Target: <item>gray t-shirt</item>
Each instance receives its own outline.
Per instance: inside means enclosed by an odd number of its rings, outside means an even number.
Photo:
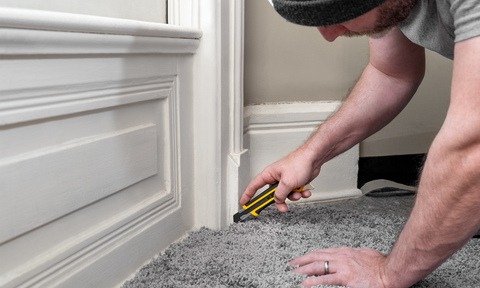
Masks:
[[[407,18],[399,25],[400,29],[408,39],[417,44],[428,49],[436,52],[450,59],[453,59],[455,43],[464,40],[480,35],[480,0],[418,0],[415,6]]]

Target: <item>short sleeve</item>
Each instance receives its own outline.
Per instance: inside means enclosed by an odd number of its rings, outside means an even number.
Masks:
[[[455,36],[455,42],[463,41],[464,40],[475,37],[480,35],[480,0],[451,0],[450,12],[454,20]]]

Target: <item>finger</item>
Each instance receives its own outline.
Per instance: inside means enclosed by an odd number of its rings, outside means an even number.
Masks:
[[[293,270],[292,272],[294,273],[305,274],[310,276],[315,275],[324,275],[325,273],[325,261],[315,261],[313,262]],[[329,263],[329,273],[335,273],[334,267],[332,267]]]
[[[312,195],[311,191],[307,190],[300,192],[295,192],[288,196],[288,199],[292,201],[297,201],[301,199],[302,198],[308,198]]]
[[[285,202],[286,199],[288,194],[290,194],[291,191],[297,188],[298,187],[290,187],[290,186],[285,184],[281,179],[275,191],[274,198],[276,203],[280,204]]]
[[[279,211],[283,213],[283,212],[287,212],[288,210],[288,206],[284,203],[275,203],[275,205]]]
[[[303,286],[308,287],[316,286],[320,285],[341,286],[345,286],[342,280],[342,276],[338,274],[327,274],[329,275],[325,275],[318,277],[309,278],[303,281],[302,284]]]
[[[243,205],[247,203],[254,196],[257,191],[257,190],[261,188],[267,184],[272,184],[278,181],[269,175],[265,175],[262,173],[258,175],[249,183],[240,200],[240,204]]]
[[[302,266],[317,261],[328,261],[332,259],[332,255],[328,253],[323,253],[324,250],[318,250],[306,254],[297,258],[293,260],[288,263],[290,265],[298,265]]]
[[[301,192],[301,196],[304,198],[309,198],[312,194],[310,190],[306,190]]]
[[[303,197],[302,194],[303,193],[295,192],[293,193],[289,196],[288,197],[289,200],[293,201],[297,201]]]

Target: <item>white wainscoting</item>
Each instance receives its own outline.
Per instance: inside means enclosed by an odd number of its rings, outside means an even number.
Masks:
[[[319,125],[328,119],[340,106],[340,102],[301,102],[297,103],[285,103],[249,106],[244,109],[244,144],[249,153],[250,180],[270,164],[286,156],[302,145],[316,130]],[[310,198],[301,200],[301,202],[324,201],[330,201],[361,196],[361,192],[357,187],[357,180],[359,149],[357,144],[351,149],[331,160],[323,166],[320,174],[312,183],[315,188]]]
[[[153,256],[194,227],[193,178],[193,58],[202,34],[199,29],[135,21],[50,12],[0,8],[0,287],[112,287],[121,283]]]

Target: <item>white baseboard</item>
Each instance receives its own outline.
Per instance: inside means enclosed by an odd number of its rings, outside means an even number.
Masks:
[[[317,128],[323,122],[339,108],[341,102],[296,102],[292,103],[286,103],[259,105],[245,107],[244,116],[244,147],[249,150],[250,179],[252,179],[268,165],[286,156],[304,143]],[[308,199],[301,200],[301,202],[331,201],[361,196],[361,192],[357,187],[359,148],[357,145],[323,165],[320,175],[312,183],[315,188],[312,192],[312,196]]]

